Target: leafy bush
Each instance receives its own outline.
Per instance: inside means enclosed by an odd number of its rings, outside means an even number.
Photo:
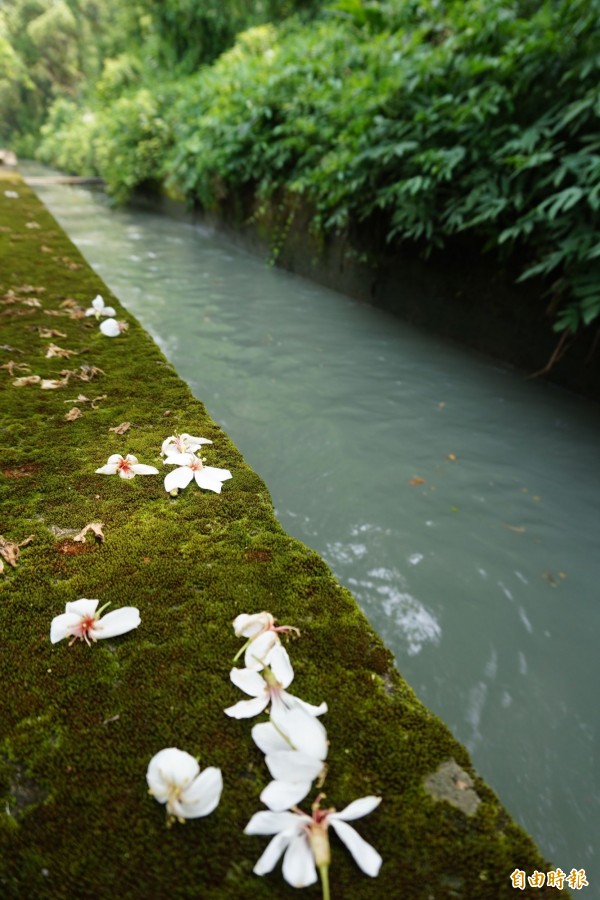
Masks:
[[[516,254],[522,263],[521,278],[545,277],[555,310],[561,304],[556,324],[558,330],[591,323],[600,313],[600,231],[598,223],[600,161],[598,72],[600,61],[597,0],[562,0],[546,3],[471,0],[441,5],[423,2],[378,4],[359,0],[339,0],[328,19],[310,27],[255,29],[240,38],[236,47],[186,84],[173,116],[175,142],[168,166],[178,187],[208,205],[224,193],[248,186],[266,196],[283,186],[308,198],[316,209],[314,224],[324,232],[345,228],[350,222],[376,223],[387,242],[416,241],[424,255],[463,234],[499,255]]]

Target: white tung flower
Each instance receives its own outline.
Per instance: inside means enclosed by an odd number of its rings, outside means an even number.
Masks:
[[[272,667],[276,656],[287,656],[287,652],[280,642],[279,634],[293,632],[299,635],[301,631],[293,626],[276,626],[274,617],[269,613],[265,611],[253,615],[243,614],[238,615],[232,624],[236,635],[246,637],[247,641],[234,657],[234,662],[245,652],[244,660],[246,668],[259,670],[267,666]]]
[[[103,335],[110,337],[115,337],[119,335],[128,328],[127,322],[118,321],[113,318],[108,318],[100,323],[99,329]]]
[[[211,440],[205,438],[192,436],[187,433],[175,434],[170,436],[163,441],[161,448],[161,456],[186,453],[195,454],[201,445],[212,444]]]
[[[327,732],[320,721],[299,706],[274,715],[269,722],[257,724],[252,729],[252,737],[261,751],[266,754],[265,762],[274,780],[261,792],[260,799],[272,811],[288,810],[306,797],[311,788],[313,780],[323,773],[328,750]]]
[[[258,875],[264,875],[272,871],[280,858],[284,853],[282,872],[286,882],[295,887],[304,887],[316,882],[319,868],[324,887],[328,882],[328,869],[330,862],[328,827],[331,826],[350,852],[357,864],[365,874],[376,877],[379,872],[382,860],[378,852],[359,835],[347,822],[365,816],[374,810],[381,801],[381,797],[369,796],[358,799],[338,813],[334,809],[320,810],[320,802],[324,795],[320,795],[312,806],[312,817],[298,810],[281,812],[261,811],[253,816],[243,832],[249,835],[275,835],[252,870]]]
[[[95,474],[106,474],[110,475],[119,473],[120,478],[131,479],[138,475],[142,475],[159,474],[158,469],[152,466],[138,463],[137,457],[129,453],[125,458],[119,454],[113,454],[108,459],[107,464],[95,470]]]
[[[182,823],[185,819],[207,816],[217,807],[222,793],[223,783],[220,768],[208,767],[201,772],[197,760],[187,752],[171,747],[160,751],[150,761],[147,771],[147,780],[150,793],[161,803],[165,803],[167,812],[167,825],[176,819]]]
[[[90,646],[90,642],[118,636],[138,627],[140,620],[139,610],[134,607],[125,607],[112,611],[101,618],[102,611],[110,604],[106,604],[97,611],[99,600],[82,598],[76,601],[67,603],[63,614],[57,616],[52,620],[50,638],[53,644],[67,637],[72,637],[71,644],[78,639],[84,640]]]
[[[327,705],[324,701],[318,708],[290,694],[285,690],[293,680],[294,673],[286,653],[285,657],[279,655],[273,662],[273,668],[265,667],[261,672],[244,668],[233,668],[230,673],[230,680],[253,699],[240,701],[224,710],[227,715],[234,718],[248,718],[259,714],[270,705],[272,715],[284,714],[285,710],[299,706],[312,715],[317,716],[327,712]]]
[[[111,317],[117,316],[114,307],[106,306],[103,298],[101,295],[97,295],[92,301],[92,306],[85,310],[85,316],[94,316],[99,320],[102,316]]]
[[[232,477],[230,470],[206,466],[204,466],[202,460],[191,453],[174,453],[167,456],[163,463],[179,467],[168,473],[164,481],[165,490],[169,493],[175,489],[184,489],[194,478],[199,487],[221,494],[222,483]]]

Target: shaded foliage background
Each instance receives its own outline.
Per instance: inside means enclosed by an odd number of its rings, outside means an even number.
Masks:
[[[600,135],[599,130],[600,0],[387,0],[255,2],[206,0],[137,0],[123,10],[115,0],[15,0],[2,6],[0,22],[0,137],[67,171],[102,174],[117,201],[126,200],[136,185],[161,185],[207,208],[243,189],[266,199],[284,195],[306,200],[314,211],[312,227],[323,236],[359,225],[379,239],[382,248],[410,243],[423,255],[454,243],[490,253],[490,264],[509,261],[521,280],[536,278],[546,292],[554,327],[566,337],[594,323],[600,313]]]

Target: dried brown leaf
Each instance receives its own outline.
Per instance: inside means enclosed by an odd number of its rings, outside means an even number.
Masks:
[[[47,328],[39,325],[38,329],[40,337],[46,339],[55,338],[53,337],[62,338],[66,338],[68,335],[62,332],[57,329]]]
[[[73,421],[83,416],[83,414],[78,407],[73,407],[64,417],[66,421]]]
[[[0,534],[0,556],[10,565],[15,568],[20,555],[20,548],[25,546],[32,542],[35,536],[31,535],[24,540],[18,543],[6,539]]]
[[[14,361],[15,360],[11,360],[1,366],[0,365],[0,369],[7,369],[10,376],[12,377],[15,371],[26,371],[31,368],[26,364],[20,364]]]
[[[44,313],[49,316],[56,317],[64,317],[69,315],[68,312],[64,311],[51,309],[52,310],[44,310]]]
[[[109,428],[109,431],[114,432],[119,435],[123,434],[131,428],[132,423],[128,422],[124,422],[118,426]]]
[[[51,358],[55,357],[60,358],[68,358],[73,355],[77,355],[76,351],[71,350],[60,347],[53,343],[48,346],[46,354],[45,353],[46,358]]]
[[[24,299],[20,301],[22,305],[35,308],[41,308],[42,305],[39,300],[35,297],[30,297]]]
[[[20,387],[39,383],[41,380],[40,376],[36,375],[32,375],[28,376],[24,376],[16,378],[12,383],[15,386]]]
[[[62,387],[68,383],[68,377],[61,379],[42,379],[40,387],[44,390],[51,390],[58,389]]]
[[[91,408],[95,410],[95,409],[99,408],[98,407],[99,402],[105,399],[107,399],[107,395],[100,395],[96,397],[91,401]]]
[[[40,224],[34,221],[32,221],[26,223],[26,227],[29,229],[38,229],[41,227]]]
[[[104,542],[105,538],[102,530],[104,526],[104,523],[89,523],[84,527],[80,533],[73,537],[73,541],[85,543],[87,532],[92,531],[96,541],[100,543]]]

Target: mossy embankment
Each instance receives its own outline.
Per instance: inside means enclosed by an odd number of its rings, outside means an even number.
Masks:
[[[380,794],[384,800],[377,811],[357,824],[358,831],[382,853],[384,864],[377,880],[362,875],[334,837],[331,878],[335,898],[514,898],[510,872],[551,869],[472,768],[467,752],[417,699],[353,600],[315,553],[285,533],[276,521],[267,489],[141,328],[96,276],[35,196],[15,175],[0,174],[0,344],[2,536],[15,544],[33,538],[0,577],[1,680],[0,755],[0,893],[3,898],[187,898],[319,898],[318,885],[298,894],[276,873],[260,879],[251,870],[268,839],[242,836],[269,775],[249,733],[252,722],[229,719],[222,710],[242,697],[228,677],[239,644],[230,625],[236,614],[266,609],[303,632],[289,647],[296,674],[292,690],[311,702],[329,702],[325,723],[330,741],[326,800],[339,808],[364,794]],[[166,746],[178,746],[223,771],[225,785],[221,804],[211,816],[166,829],[164,808],[147,795],[145,772],[151,756]],[[159,452],[164,437],[183,430],[210,438],[207,461],[233,472],[220,496],[190,487],[174,499],[165,492],[162,477],[137,477],[131,481],[94,474],[112,453],[134,453],[140,461],[161,467]],[[140,608],[141,625],[135,632],[91,646],[49,643],[50,620],[80,596]],[[102,336],[95,321],[77,314],[99,291],[130,327],[117,339]],[[433,797],[425,781],[451,758],[461,768],[447,771],[445,793],[460,805]],[[103,522],[104,542],[74,542],[72,536],[90,522]],[[67,382],[56,390],[13,383],[28,374]],[[567,892],[527,887],[519,896],[556,899]],[[50,342],[75,355],[46,357]],[[482,801],[467,812],[460,808],[461,795],[474,801]],[[82,410],[79,419],[64,418],[73,405]],[[132,424],[123,435],[111,430],[125,422]]]

